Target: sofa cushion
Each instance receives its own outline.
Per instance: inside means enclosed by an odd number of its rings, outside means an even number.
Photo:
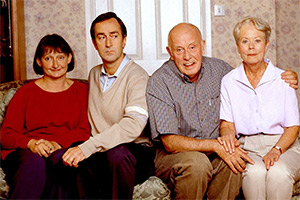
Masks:
[[[4,199],[8,198],[9,187],[6,182],[5,179],[5,175],[1,167],[0,169],[0,199]]]
[[[5,116],[6,110],[10,101],[18,89],[16,88],[10,88],[9,90],[0,102],[0,129],[1,127]]]
[[[171,198],[171,193],[167,186],[166,185],[162,180],[155,176],[150,176],[146,181],[141,184],[136,185],[134,188],[133,197],[132,199],[135,200],[139,199],[148,200],[158,199],[163,200],[170,200]]]

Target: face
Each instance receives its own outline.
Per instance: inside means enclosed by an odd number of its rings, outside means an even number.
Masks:
[[[72,57],[71,53],[69,56],[65,53],[63,53],[57,52],[53,50],[51,51],[45,52],[41,58],[42,59],[37,59],[36,61],[39,66],[43,68],[44,74],[44,76],[47,76],[53,78],[59,78],[65,76],[66,76],[66,74],[68,69],[68,65],[71,61]]]
[[[175,63],[180,72],[190,77],[192,82],[196,82],[201,68],[202,57],[204,53],[205,41],[202,40],[201,35],[198,30],[194,27],[190,25],[186,24],[180,24],[171,30],[169,40],[169,45],[167,48],[168,53],[169,53],[171,58]]]
[[[120,25],[119,24],[116,19],[112,18],[107,20],[100,22],[95,25],[95,39],[93,42],[95,47],[99,54],[102,59],[104,65],[114,64],[118,67],[122,60],[124,56],[123,53],[123,48],[125,47],[126,43],[126,38],[127,37],[123,38]]]
[[[246,65],[256,65],[262,63],[264,63],[264,58],[266,53],[269,46],[269,42],[266,42],[264,32],[257,30],[255,26],[251,23],[242,26],[240,29],[238,44],[237,43],[238,52],[240,53],[241,57]]]

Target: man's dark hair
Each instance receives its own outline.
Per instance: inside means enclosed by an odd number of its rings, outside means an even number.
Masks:
[[[107,12],[105,13],[104,13],[100,15],[96,18],[94,20],[91,25],[90,32],[90,33],[92,40],[95,40],[95,25],[100,22],[113,18],[115,18],[118,22],[121,28],[121,30],[123,38],[127,36],[127,30],[125,25],[121,19],[113,12]]]

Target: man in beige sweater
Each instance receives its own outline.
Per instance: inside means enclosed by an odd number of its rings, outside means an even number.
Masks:
[[[151,175],[154,166],[153,164],[154,152],[150,147],[150,141],[144,131],[148,118],[148,113],[145,94],[148,78],[148,74],[138,65],[125,54],[123,53],[123,49],[126,45],[127,33],[125,25],[119,17],[113,12],[109,12],[100,15],[93,21],[90,31],[93,43],[103,62],[103,64],[96,66],[90,71],[89,78],[89,96],[88,115],[91,126],[92,136],[85,142],[76,147],[69,149],[63,157],[65,164],[71,166],[78,167],[83,185],[81,197],[103,199],[131,199],[134,185],[145,180]]]

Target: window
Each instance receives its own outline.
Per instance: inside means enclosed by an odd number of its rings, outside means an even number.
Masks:
[[[109,11],[113,11],[122,19],[126,26],[128,32],[127,39],[127,43],[124,51],[128,56],[132,58],[148,72],[149,76],[166,61],[169,57],[165,47],[167,46],[167,37],[170,30],[173,26],[181,22],[188,22],[197,26],[201,31],[203,37],[206,41],[205,55],[211,56],[211,29],[210,6],[210,0],[125,0],[88,0],[86,3],[86,27],[88,70],[102,61],[93,46],[89,32],[91,22],[100,14]]]

